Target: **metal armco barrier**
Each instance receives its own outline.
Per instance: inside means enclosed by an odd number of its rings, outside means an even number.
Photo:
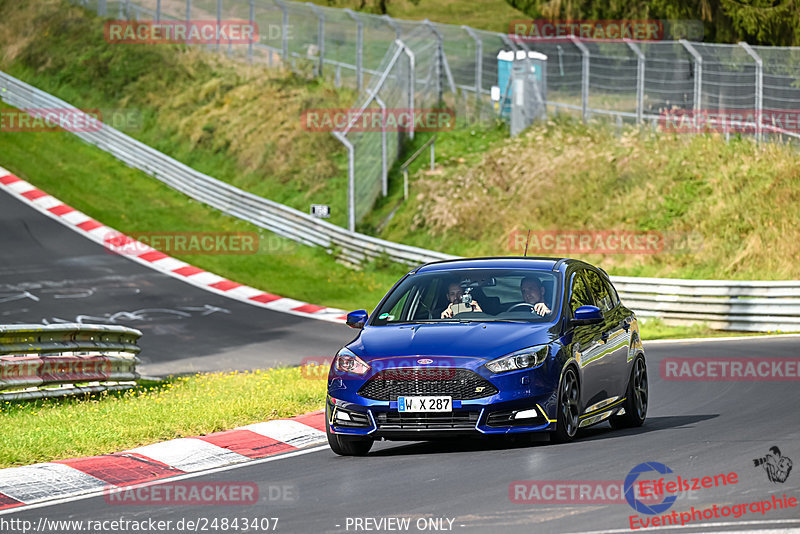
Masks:
[[[705,323],[713,329],[762,332],[767,331],[800,332],[800,281],[747,281],[691,280],[659,278],[646,278],[611,276],[612,280],[624,303],[642,317],[659,317],[669,324],[686,325]]]
[[[142,333],[135,329],[111,325],[88,325],[73,323],[50,325],[18,325],[0,326],[0,400],[28,399],[131,388],[139,377],[135,367],[140,361],[136,355],[140,350],[136,343]]]
[[[77,137],[109,153],[121,161],[148,174],[190,197],[229,214],[303,244],[323,247],[330,251],[338,248],[338,259],[356,265],[384,255],[394,261],[412,265],[452,257],[448,255],[390,242],[349,231],[289,207],[244,191],[195,170],[106,125],[97,131],[73,132]],[[0,73],[0,96],[6,104],[25,109],[42,109],[51,108],[68,109],[81,113],[77,108],[5,73]]]
[[[337,255],[338,260],[354,265],[380,257],[413,266],[432,261],[458,258],[451,255],[396,243],[349,231],[273,201],[253,195],[193,169],[104,124],[99,131],[73,133],[84,140],[113,155],[119,160],[152,176],[186,195],[231,215],[303,244],[322,247]],[[763,281],[717,281],[624,277],[612,277],[624,302],[642,317],[659,317],[669,324],[689,325],[704,322],[717,329],[755,331],[800,331],[800,281],[775,282]],[[6,103],[19,108],[77,108],[0,71],[0,95]]]

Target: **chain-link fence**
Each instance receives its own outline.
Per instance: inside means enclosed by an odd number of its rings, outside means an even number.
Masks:
[[[206,44],[210,49],[266,65],[280,65],[327,78],[360,90],[356,108],[365,112],[376,108],[445,106],[453,109],[461,121],[473,122],[497,116],[511,118],[513,114],[504,113],[512,77],[506,77],[506,86],[500,87],[499,52],[536,52],[546,54],[546,85],[542,87],[549,113],[573,112],[588,121],[594,117],[616,117],[617,121],[647,123],[667,131],[684,132],[719,131],[727,135],[745,133],[759,139],[800,141],[800,48],[770,47],[675,41],[594,40],[565,37],[532,42],[512,35],[426,21],[410,21],[285,0],[72,0],[110,18],[149,20],[248,20],[258,25],[258,37],[250,43],[232,45]],[[350,158],[350,228],[368,212],[378,195],[386,193],[386,171],[398,157],[403,132],[359,131],[350,128],[335,135],[348,147]],[[516,116],[528,120],[541,114],[524,110]],[[501,95],[501,102],[492,99],[492,93]]]

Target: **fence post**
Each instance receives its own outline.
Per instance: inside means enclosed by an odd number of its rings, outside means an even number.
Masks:
[[[756,138],[757,142],[760,142],[762,138],[762,124],[763,102],[763,63],[762,59],[752,47],[747,42],[739,42],[739,45],[743,47],[748,54],[753,58],[756,64],[756,84],[755,88],[756,92],[755,96],[756,118]]]
[[[381,123],[381,150],[382,172],[381,176],[382,194],[384,197],[388,195],[388,162],[387,143],[386,120],[386,106],[383,100],[381,99],[376,91],[372,93],[372,95],[376,103],[380,106],[382,118]]]
[[[693,57],[695,66],[694,79],[694,103],[693,107],[696,114],[701,110],[702,91],[702,75],[703,59],[701,54],[685,39],[680,39],[679,42],[689,53]]]
[[[456,93],[455,85],[449,67],[444,49],[444,40],[441,34],[434,24],[430,20],[426,19],[422,23],[428,26],[436,37],[437,41],[437,60],[436,65],[437,87],[437,101],[442,103],[443,97],[443,89],[444,83],[442,79],[446,77],[452,93]]]
[[[583,122],[586,123],[589,118],[589,111],[588,104],[589,92],[590,54],[588,48],[578,39],[574,35],[570,35],[569,38],[582,54],[582,71],[581,90],[582,110]]]
[[[98,16],[105,17],[107,13],[107,4],[106,0],[98,0],[98,4],[97,11]]]
[[[356,72],[357,90],[360,92],[363,86],[363,67],[362,63],[363,59],[363,23],[359,17],[349,8],[344,10],[357,24],[356,49]]]
[[[216,35],[216,49],[219,53],[220,49],[220,36],[221,26],[222,0],[217,0],[216,19],[217,23],[216,30],[217,34]]]
[[[161,14],[161,0],[157,0],[156,4],[155,19],[156,22],[160,22]]]
[[[637,100],[636,109],[637,123],[641,124],[643,121],[643,102],[644,94],[645,72],[645,57],[638,45],[626,38],[625,41],[630,48],[637,55]]]
[[[248,62],[252,64],[253,58],[253,34],[255,30],[255,7],[254,0],[249,0],[249,22],[251,31],[250,38],[248,44]]]
[[[462,26],[463,29],[472,37],[475,42],[476,47],[475,60],[475,73],[476,113],[478,117],[480,121],[480,107],[482,92],[482,72],[483,52],[482,41],[470,26]]]
[[[409,57],[409,101],[408,106],[412,117],[414,116],[415,98],[415,86],[416,82],[415,75],[415,57],[413,52],[400,40],[396,40],[395,42],[404,52]],[[414,139],[414,122],[412,119],[408,137],[412,140]]]
[[[345,135],[335,130],[332,134],[345,146],[348,151],[348,228],[350,232],[355,232],[355,177],[354,168],[355,162],[354,147],[352,143],[347,139]]]
[[[322,76],[323,72],[325,49],[324,45],[325,23],[324,15],[320,9],[314,4],[308,2],[307,5],[309,5],[312,10],[316,15],[318,19],[318,28],[317,43],[319,56],[317,70],[317,76]]]
[[[189,34],[190,34],[189,27],[191,20],[192,4],[192,0],[186,0],[186,13],[187,35],[187,45],[190,41]]]
[[[288,30],[289,22],[288,7],[280,0],[273,0],[276,5],[282,10],[282,26],[281,30],[282,34],[282,56],[285,66],[289,68]]]

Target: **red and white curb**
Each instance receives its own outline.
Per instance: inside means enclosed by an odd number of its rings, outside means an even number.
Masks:
[[[316,305],[268,293],[227,279],[174,258],[133,239],[125,236],[135,248],[137,255],[123,255],[134,261],[203,289],[251,304],[272,310],[300,316],[341,323],[347,318],[343,310]],[[4,190],[44,214],[58,221],[71,229],[104,246],[108,246],[108,240],[113,239],[118,241],[123,234],[89,217],[0,167],[0,190]]]
[[[106,455],[56,461],[0,470],[0,510],[18,507],[100,491],[105,492],[128,486],[170,478],[264,458],[326,442],[324,412],[318,411],[293,418],[263,422],[198,437],[181,438]]]

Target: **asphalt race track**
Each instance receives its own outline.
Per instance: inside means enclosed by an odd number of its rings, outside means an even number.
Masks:
[[[648,419],[641,429],[614,431],[605,423],[581,432],[576,443],[555,446],[546,442],[463,440],[425,443],[381,442],[364,458],[336,457],[327,447],[318,447],[191,478],[192,482],[256,482],[261,497],[256,505],[227,506],[121,505],[108,503],[102,495],[3,514],[0,519],[46,520],[158,521],[200,520],[198,532],[238,532],[244,528],[223,528],[220,520],[278,518],[276,533],[366,532],[624,532],[631,528],[630,517],[645,518],[625,502],[591,503],[569,498],[546,502],[513,502],[515,481],[554,481],[564,486],[582,481],[621,481],[641,462],[660,462],[672,469],[666,481],[736,473],[736,484],[681,493],[667,513],[746,504],[786,496],[800,499],[800,389],[795,381],[664,381],[658,367],[665,357],[797,357],[799,338],[747,340],[646,344],[651,392]],[[122,323],[144,330],[142,357],[151,373],[257,367],[300,361],[304,356],[329,355],[353,334],[341,326],[260,309],[209,293],[116,256],[6,195],[0,195],[0,319],[3,323],[112,318],[123,311],[141,319]],[[800,527],[800,507],[705,520],[668,532],[749,531],[777,532]],[[770,481],[764,468],[753,464],[775,446],[796,465],[783,482]],[[394,520],[390,518],[410,518],[408,528]],[[59,533],[79,532],[63,527]]]
[[[205,291],[112,253],[7,194],[0,194],[0,324],[75,322],[102,324],[119,324],[143,331],[140,370],[144,375],[260,368],[283,364],[298,364],[306,357],[330,357],[354,335],[344,326],[263,309]]]
[[[633,510],[627,503],[598,504],[570,503],[511,503],[508,486],[516,480],[558,481],[623,480],[633,467],[644,461],[661,462],[686,479],[736,472],[736,484],[682,493],[669,511],[684,512],[713,505],[726,506],[769,500],[774,496],[800,497],[800,412],[800,391],[795,382],[668,382],[659,378],[659,362],[663,357],[742,356],[767,355],[782,357],[796,355],[798,340],[746,340],[711,343],[652,344],[647,349],[652,407],[645,425],[639,429],[614,431],[604,423],[582,432],[578,441],[564,445],[469,441],[417,443],[379,442],[367,458],[339,458],[324,446],[308,453],[203,476],[190,480],[257,482],[261,501],[251,506],[120,506],[96,497],[5,515],[37,522],[39,518],[109,520],[208,520],[218,519],[279,517],[278,532],[307,533],[368,531],[354,528],[356,518],[411,517],[409,532],[420,532],[414,523],[420,518],[444,518],[440,526],[451,526],[453,532],[538,532],[627,531]],[[800,508],[705,521],[681,532],[757,530],[776,532],[800,527]],[[763,467],[755,467],[753,460],[763,456],[776,444],[796,465],[784,483],[770,482]],[[275,496],[286,487],[290,488],[286,498]]]

